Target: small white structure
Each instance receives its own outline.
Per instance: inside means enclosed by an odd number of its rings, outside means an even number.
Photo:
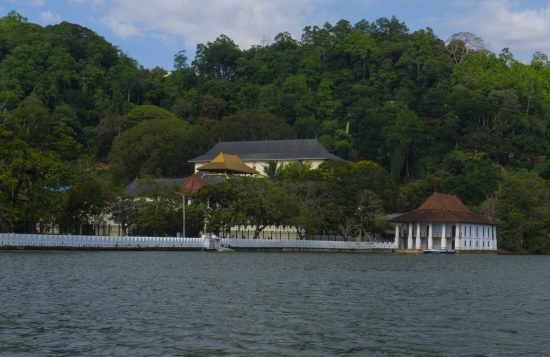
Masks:
[[[465,204],[457,197],[453,195],[434,193],[417,209],[398,216],[391,220],[396,223],[395,232],[395,245],[402,249],[430,249],[479,250],[497,250],[496,226],[494,222],[480,215],[471,212]]]

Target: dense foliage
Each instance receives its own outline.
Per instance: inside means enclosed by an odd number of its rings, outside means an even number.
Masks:
[[[248,190],[274,196],[292,195],[297,201],[293,216],[300,217],[305,231],[322,229],[356,233],[384,227],[371,219],[368,227],[356,222],[361,208],[378,214],[414,208],[434,190],[457,194],[467,203],[499,221],[502,248],[548,252],[548,180],[550,176],[550,62],[544,53],[535,53],[529,65],[516,60],[506,48],[497,55],[485,49],[481,39],[469,33],[459,33],[443,42],[429,28],[412,32],[396,18],[351,24],[347,21],[305,28],[299,41],[283,31],[269,44],[241,50],[227,35],[199,45],[190,65],[184,51],[176,53],[172,71],[160,68],[145,69],[93,31],[67,22],[42,28],[14,12],[0,19],[0,230],[34,231],[40,222],[54,222],[65,225],[94,222],[120,200],[119,189],[137,176],[181,176],[192,172],[187,160],[203,151],[219,140],[250,140],[317,137],[331,152],[353,162],[342,167],[325,167],[316,177],[277,179]],[[363,160],[379,163],[381,172],[351,173],[370,170]]]

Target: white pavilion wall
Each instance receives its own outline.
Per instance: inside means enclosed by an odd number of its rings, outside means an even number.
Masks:
[[[445,223],[446,249],[456,248],[456,241],[454,246],[453,244],[456,236],[452,226],[455,226],[459,234],[459,250],[497,250],[496,227],[492,225],[462,223],[458,224],[452,223]],[[414,223],[412,231],[412,247],[407,247],[408,235],[408,225],[405,223],[400,231],[400,246],[409,249],[416,249],[416,239],[417,225],[420,225],[421,249],[428,249],[429,222]],[[443,223],[432,223],[432,249],[441,249],[441,237],[443,229]]]
[[[461,224],[459,233],[460,237],[460,250],[497,250],[496,227],[491,225],[471,224]]]

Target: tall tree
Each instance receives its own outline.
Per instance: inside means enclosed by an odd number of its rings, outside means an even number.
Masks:
[[[201,128],[179,120],[167,119],[156,119],[142,122],[114,139],[112,148],[109,154],[109,160],[113,167],[114,176],[117,181],[126,183],[137,177],[153,176],[158,177],[175,177],[192,173],[192,166],[186,162],[191,158],[202,153],[210,146],[205,131]]]

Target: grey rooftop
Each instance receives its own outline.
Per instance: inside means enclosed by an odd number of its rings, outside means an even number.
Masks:
[[[225,153],[238,155],[241,160],[245,161],[265,161],[288,160],[331,160],[342,161],[343,159],[331,153],[316,139],[294,139],[290,140],[275,140],[253,141],[223,142],[218,143],[206,153],[189,160],[190,163],[197,163],[208,162],[221,152]]]
[[[124,188],[124,192],[129,195],[135,195],[149,193],[159,190],[168,192],[177,191],[185,182],[190,177],[176,178],[171,178],[135,179]],[[203,181],[206,185],[220,182],[226,179],[226,177],[222,175],[206,175],[205,172],[200,171],[196,173]]]
[[[185,178],[172,178],[140,179],[136,178],[129,184],[124,188],[124,192],[130,195],[134,195],[146,192],[151,192],[157,189],[161,189],[162,190],[175,188],[181,186],[185,180]]]

